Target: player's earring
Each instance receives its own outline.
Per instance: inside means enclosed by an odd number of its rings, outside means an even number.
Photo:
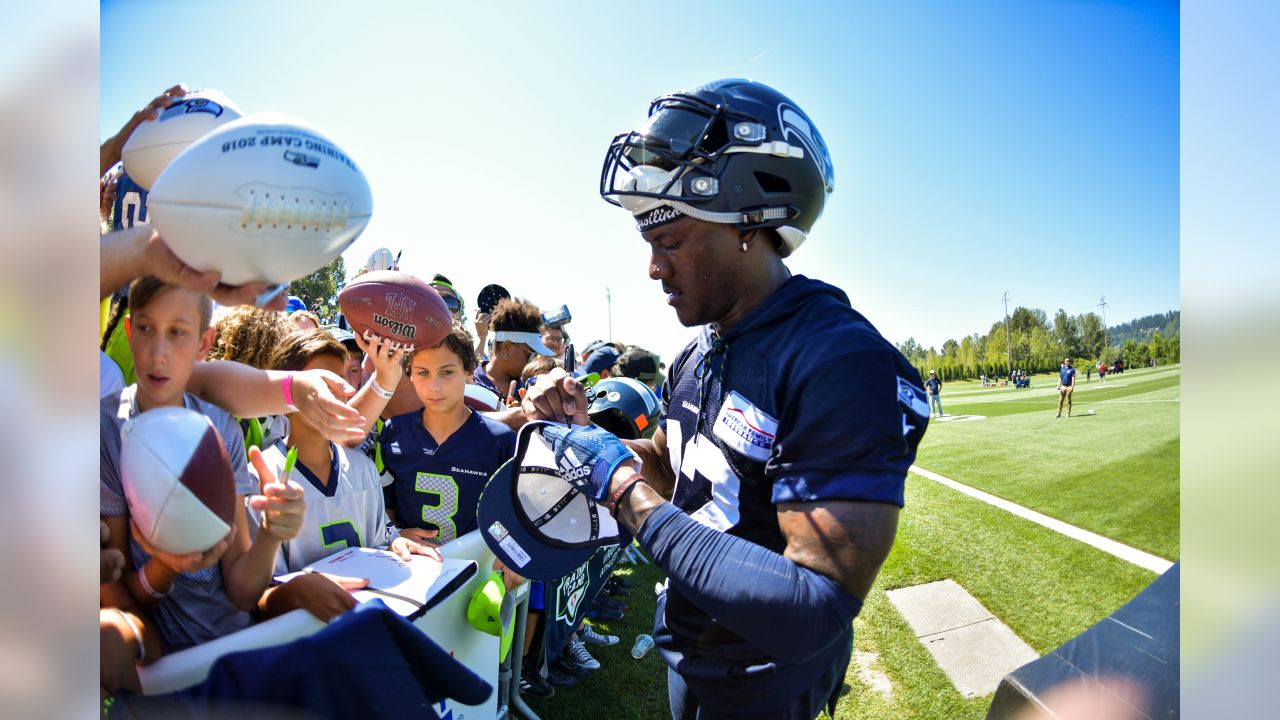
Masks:
[[[506,352],[504,352],[502,356],[503,361],[508,359],[508,353]]]
[[[742,241],[741,246],[742,253],[743,252],[747,252],[748,250],[748,246],[746,241]]]

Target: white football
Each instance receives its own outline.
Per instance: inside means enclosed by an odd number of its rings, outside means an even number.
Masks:
[[[236,104],[217,91],[205,89],[189,93],[178,102],[166,109],[160,111],[156,120],[141,122],[127,140],[122,150],[122,159],[126,172],[132,180],[145,189],[151,189],[157,178],[172,160],[195,141],[217,128],[240,118],[243,114]]]
[[[229,533],[234,517],[236,497],[234,478],[228,454],[220,435],[206,416],[184,408],[165,407],[143,412],[123,425],[120,470],[130,515],[147,541],[160,550],[175,554],[185,554],[209,549]]]
[[[173,160],[157,180],[148,197],[151,222],[179,258],[199,271],[219,270],[225,284],[238,285],[249,282],[288,283],[327,265],[352,243],[366,227],[372,214],[372,194],[362,171],[340,147],[319,130],[299,120],[273,112],[247,116],[223,126],[194,143]]]

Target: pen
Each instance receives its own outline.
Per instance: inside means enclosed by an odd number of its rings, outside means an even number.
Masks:
[[[289,448],[286,458],[284,467],[280,477],[279,482],[288,484],[297,459],[297,446]]]

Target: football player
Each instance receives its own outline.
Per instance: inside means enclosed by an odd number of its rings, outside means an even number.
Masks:
[[[655,100],[642,127],[615,137],[607,152],[600,189],[603,198],[630,211],[650,252],[649,278],[659,282],[682,325],[703,327],[700,335],[673,360],[662,395],[663,417],[653,439],[627,443],[642,462],[643,478],[619,441],[598,428],[567,429],[563,445],[614,471],[593,474],[590,489],[636,537],[670,578],[658,601],[654,638],[668,666],[669,702],[673,718],[812,718],[825,708],[832,713],[852,651],[852,623],[893,543],[907,472],[928,422],[929,410],[919,374],[849,301],[841,289],[790,272],[783,261],[805,241],[833,186],[832,161],[815,125],[795,103],[768,86],[744,80],[723,80]],[[525,398],[525,413],[533,419],[585,421],[585,399],[574,381],[558,371],[539,381]],[[832,392],[831,366],[843,368],[840,392]]]

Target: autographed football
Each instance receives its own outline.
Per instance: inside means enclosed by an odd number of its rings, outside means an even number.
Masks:
[[[148,200],[151,221],[176,255],[199,271],[219,270],[225,284],[237,285],[249,282],[288,283],[327,265],[356,239],[371,220],[372,202],[370,187],[358,165],[322,131],[299,120],[271,112],[247,116],[216,129],[184,150],[166,167],[152,187]]]
[[[424,281],[408,273],[390,270],[383,270],[364,273],[344,287],[338,296],[340,308],[352,331],[362,337],[368,332],[414,347],[431,347],[441,342],[449,334],[452,324],[452,316],[440,295]]]
[[[149,191],[161,173],[175,157],[197,140],[215,129],[240,118],[243,114],[236,104],[215,90],[207,89],[189,93],[168,108],[160,110],[155,120],[141,122],[130,135],[122,149],[122,160],[126,171],[132,180]]]

